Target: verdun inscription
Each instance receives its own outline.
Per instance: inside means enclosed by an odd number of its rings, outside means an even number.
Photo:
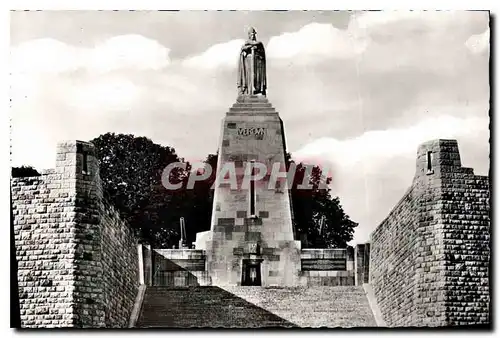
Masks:
[[[237,134],[240,136],[244,136],[259,135],[264,136],[265,134],[265,128],[261,127],[252,127],[246,128],[242,127],[244,128],[238,128],[237,130]]]

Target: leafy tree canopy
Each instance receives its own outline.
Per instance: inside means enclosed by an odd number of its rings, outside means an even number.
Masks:
[[[326,177],[319,166],[313,166],[309,176],[306,168],[306,164],[298,163],[296,169],[291,194],[295,230],[298,236],[303,238],[305,247],[318,248],[344,248],[353,238],[354,229],[358,224],[352,221],[349,216],[345,213],[341,205],[338,197],[331,197],[331,188],[325,189],[321,188],[320,182],[325,182],[327,185],[331,183],[332,177]],[[302,190],[296,187],[303,182],[308,182],[312,185],[312,189]],[[286,159],[288,169],[293,161],[288,153]],[[306,179],[303,178],[307,175]]]
[[[36,169],[31,166],[24,166],[24,165],[20,167],[12,167],[11,175],[15,178],[16,177],[27,177],[40,176],[40,174]]]
[[[168,245],[168,239],[173,238],[179,234],[178,228],[173,223],[181,205],[180,198],[175,192],[167,190],[161,186],[161,176],[165,167],[169,164],[175,162],[184,162],[178,156],[173,148],[162,146],[154,143],[148,138],[122,134],[107,133],[90,141],[95,145],[100,168],[100,174],[106,198],[118,209],[126,220],[141,234],[144,239],[154,245],[162,247]],[[181,169],[173,171],[173,181],[182,180],[186,172]]]

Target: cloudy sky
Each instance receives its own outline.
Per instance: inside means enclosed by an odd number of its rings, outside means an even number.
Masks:
[[[150,138],[157,143],[174,147],[179,155],[190,161],[204,159],[208,153],[216,152],[222,118],[236,98],[236,69],[238,52],[249,26],[256,27],[259,39],[265,44],[268,60],[268,97],[284,121],[288,149],[295,158],[330,162],[334,169],[333,194],[340,196],[344,209],[360,225],[355,234],[355,241],[364,241],[402,196],[413,179],[415,154],[419,143],[436,138],[453,138],[459,141],[463,165],[474,168],[477,174],[487,174],[489,167],[489,18],[486,12],[162,12],[136,11],[110,12],[102,11],[11,12],[11,32],[12,164],[49,168],[54,167],[56,142],[68,139],[89,140],[105,132],[129,133]]]

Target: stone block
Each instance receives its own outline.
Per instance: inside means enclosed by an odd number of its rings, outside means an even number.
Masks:
[[[220,226],[234,226],[235,224],[235,218],[219,218],[217,221],[217,225]]]
[[[259,217],[260,219],[264,218],[268,218],[269,216],[269,212],[267,211],[259,211]]]
[[[245,210],[241,210],[236,212],[237,213],[236,216],[238,218],[247,218],[247,211]]]
[[[245,241],[250,242],[257,242],[261,240],[261,232],[245,232]]]

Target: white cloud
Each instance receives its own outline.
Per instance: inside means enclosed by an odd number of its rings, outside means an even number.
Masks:
[[[354,28],[363,30],[371,28],[374,26],[386,24],[398,21],[412,19],[418,17],[422,13],[418,11],[373,11],[371,12],[353,13],[353,14],[349,23],[349,27],[352,29]]]
[[[103,43],[96,46],[90,53],[90,67],[100,71],[108,71],[123,68],[129,68],[143,70],[151,69],[156,70],[160,69],[166,66],[170,63],[169,54],[170,50],[154,40],[146,38],[140,35],[123,35],[108,39]]]
[[[347,31],[335,28],[332,24],[311,23],[302,27],[299,31],[292,33],[286,33],[271,38],[267,46],[267,57],[272,58],[281,59],[307,57],[336,58],[346,59],[361,54],[366,48],[368,44],[368,40],[364,38],[354,36]]]
[[[69,88],[67,101],[71,103],[76,109],[89,111],[89,113],[98,111],[103,109],[107,111],[126,110],[131,108],[140,98],[140,88],[130,81],[124,78],[106,78],[94,83],[87,83]]]
[[[382,161],[398,156],[413,155],[420,143],[437,138],[453,138],[466,135],[475,135],[488,131],[488,119],[477,117],[461,118],[445,115],[432,116],[411,127],[368,131],[358,137],[340,141],[333,138],[321,138],[310,143],[293,153],[294,158],[305,161],[321,158],[327,159],[335,165],[351,169],[360,163],[365,161],[365,167],[377,168]]]
[[[166,66],[170,63],[169,54],[170,50],[157,42],[139,35],[124,35],[111,38],[91,48],[72,46],[53,39],[38,39],[25,42],[11,49],[11,69],[14,74],[23,73],[27,74],[50,73],[58,73],[76,70],[81,68],[89,71],[106,72],[121,69],[134,69],[143,70],[150,69],[157,70]]]
[[[481,15],[488,16],[487,12],[471,14],[469,11],[422,11],[396,10],[392,11],[370,11],[359,13],[353,13],[347,29],[353,31],[365,32],[391,26],[396,28],[390,32],[393,34],[405,33],[407,28],[423,30],[438,30],[447,29],[451,26],[463,26],[463,23],[469,21],[474,17],[479,18]],[[399,27],[394,27],[395,23]]]
[[[71,139],[88,140],[108,131],[120,131],[125,132],[123,125],[134,127],[136,121],[131,118],[130,114],[141,100],[141,90],[129,80],[117,77],[106,77],[97,81],[75,81],[47,76],[42,76],[36,80],[35,93],[17,99],[14,95],[11,109],[12,127],[11,143],[12,147],[12,162],[13,166],[26,165],[32,165],[38,169],[53,168],[55,164],[55,150],[58,142]],[[22,94],[22,87],[17,92]]]
[[[23,43],[16,47],[11,48],[11,72],[14,74],[56,73],[75,70],[83,65],[82,56],[82,49],[65,44],[57,40],[48,39],[43,39],[31,40]]]
[[[486,51],[489,51],[490,41],[490,30],[489,28],[484,32],[480,34],[474,35],[472,35],[465,43],[466,47],[473,53],[475,54],[479,54]]]
[[[216,44],[212,46],[202,53],[198,55],[186,58],[182,63],[183,66],[195,68],[208,69],[212,69],[220,67],[227,67],[232,68],[236,67],[238,60],[238,54],[240,49],[244,42],[242,39],[236,39],[224,43]]]
[[[85,140],[97,136],[95,133],[111,130],[121,122],[130,119],[128,115],[143,98],[143,87],[135,83],[129,75],[138,71],[157,71],[169,64],[169,49],[162,46],[156,41],[137,35],[123,35],[111,38],[88,48],[69,45],[54,39],[39,39],[25,42],[11,49],[10,96],[12,100],[12,159],[14,165],[31,164],[38,168],[53,167],[55,145],[60,140],[76,138]],[[33,152],[33,140],[36,140],[37,151]],[[68,73],[81,70],[85,72]],[[121,73],[113,73],[118,69]]]
[[[349,29],[354,30],[366,30],[375,28],[379,26],[390,24],[403,21],[420,20],[429,21],[438,18],[441,20],[445,17],[453,14],[453,12],[429,12],[415,11],[396,10],[392,11],[372,11],[352,14],[349,24]]]

